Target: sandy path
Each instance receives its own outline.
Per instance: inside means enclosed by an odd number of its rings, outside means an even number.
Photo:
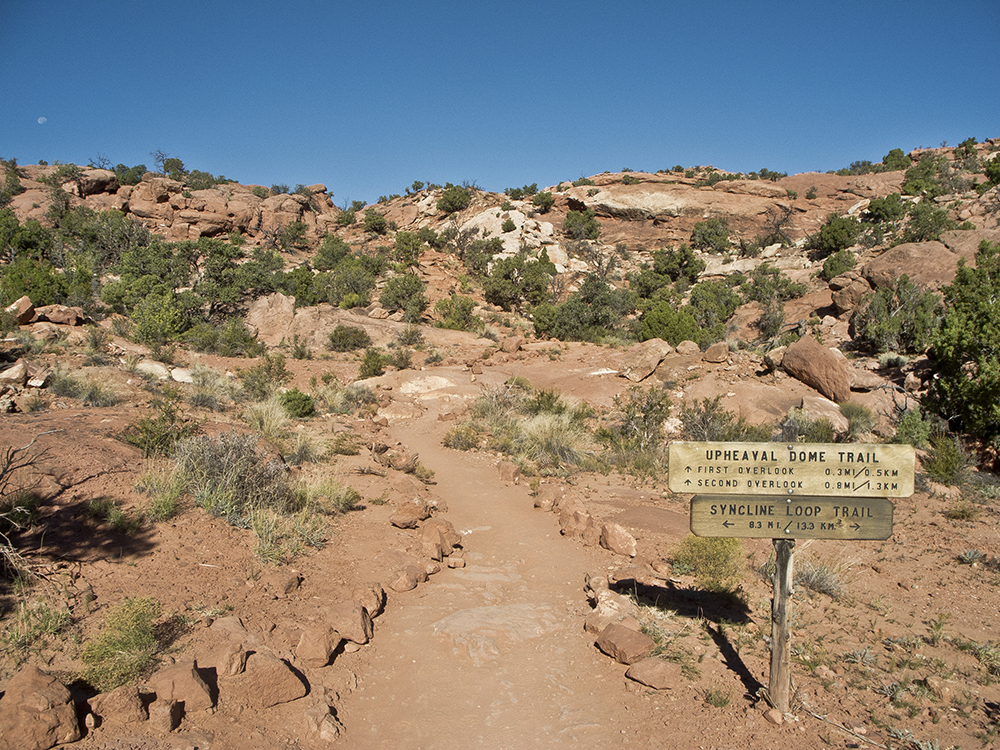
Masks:
[[[449,505],[448,519],[464,534],[467,568],[443,571],[412,592],[394,595],[399,600],[378,620],[369,665],[359,679],[358,689],[344,699],[342,714],[352,748],[551,748],[620,745],[630,733],[619,704],[624,689],[620,667],[598,653],[581,627],[587,607],[582,591],[584,574],[608,563],[606,557],[561,538],[555,517],[533,509],[525,486],[502,486],[491,458],[444,449],[439,442],[445,428],[432,410],[419,420],[398,425],[393,436],[421,455],[421,462],[436,471],[436,491]]]

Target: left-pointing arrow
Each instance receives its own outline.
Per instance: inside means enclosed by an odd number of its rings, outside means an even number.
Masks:
[[[731,526],[735,525],[734,523],[730,522],[727,520],[728,521],[724,521],[723,525],[725,528],[729,528]]]

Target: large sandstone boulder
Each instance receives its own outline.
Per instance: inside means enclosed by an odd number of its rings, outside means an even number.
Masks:
[[[919,287],[933,291],[950,284],[954,279],[959,260],[964,257],[969,264],[974,261],[975,247],[970,247],[973,238],[963,241],[951,237],[954,249],[939,241],[916,243],[904,243],[888,250],[872,260],[862,271],[864,277],[873,287],[882,288],[894,286],[898,278],[905,274]]]
[[[33,318],[35,313],[35,309],[31,299],[27,296],[23,296],[7,307],[5,311],[13,315],[17,325],[27,325]]]
[[[636,540],[622,525],[615,523],[608,523],[601,526],[599,542],[600,546],[616,554],[632,557],[636,556]]]
[[[87,169],[82,171],[78,181],[71,183],[71,192],[82,197],[103,193],[114,193],[118,188],[117,174],[113,171],[104,169]]]
[[[829,284],[832,294],[832,302],[837,311],[838,315],[842,315],[853,312],[864,295],[872,292],[871,285],[860,274],[852,270],[838,276],[831,280]]]
[[[624,354],[618,370],[619,374],[633,382],[640,382],[653,373],[663,359],[673,353],[674,349],[669,343],[656,337],[630,347]]]
[[[295,314],[295,298],[277,292],[257,300],[251,305],[246,317],[247,324],[256,330],[259,340],[270,347],[279,345],[292,324]]]
[[[78,741],[82,735],[75,708],[69,691],[62,683],[34,666],[23,667],[8,683],[4,695],[0,702],[0,750],[46,750],[56,745]]]
[[[790,375],[818,391],[828,398],[838,403],[847,399],[850,394],[850,382],[847,367],[841,358],[809,336],[805,336],[787,348],[782,359],[782,367]]]

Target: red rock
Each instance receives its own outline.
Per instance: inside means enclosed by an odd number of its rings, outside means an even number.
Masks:
[[[33,319],[35,312],[34,305],[28,296],[22,296],[4,310],[13,315],[17,325],[26,325]]]
[[[359,601],[372,619],[381,614],[384,608],[386,600],[386,595],[382,586],[376,582],[368,582],[355,588],[352,595],[353,599]]]
[[[682,683],[682,671],[680,665],[655,657],[647,657],[630,666],[626,673],[626,677],[649,687],[659,690],[671,689]]]
[[[702,356],[703,361],[716,364],[724,363],[729,359],[730,351],[729,346],[726,342],[722,341],[711,345]]]
[[[0,701],[0,750],[46,750],[58,744],[74,742],[81,738],[81,730],[69,690],[62,683],[34,666],[23,667],[8,683],[4,696]]]
[[[838,403],[846,400],[850,394],[850,383],[845,362],[810,336],[805,336],[788,347],[782,359],[782,367],[788,374],[820,392],[828,398]]]
[[[179,663],[162,669],[153,676],[150,682],[157,695],[157,700],[167,700],[172,699],[183,703],[184,712],[190,713],[208,709],[214,705],[209,688],[198,674],[196,662],[192,660]]]
[[[315,625],[306,628],[303,632],[296,648],[296,660],[303,666],[309,668],[320,668],[327,665],[342,640],[340,634],[333,628],[326,625]]]
[[[351,600],[334,604],[327,608],[325,615],[325,622],[339,633],[342,638],[360,644],[367,644],[372,635],[372,623],[371,618],[366,610],[358,601]]]
[[[634,382],[640,382],[653,373],[663,359],[673,353],[674,349],[669,343],[661,339],[655,338],[639,343],[626,350],[618,367],[619,374]]]
[[[108,693],[100,694],[89,700],[93,713],[100,717],[102,723],[112,722],[125,724],[142,722],[148,720],[148,711],[140,696],[138,688],[134,685],[124,685]]]
[[[621,524],[612,523],[602,525],[599,540],[600,546],[617,554],[635,557],[636,553],[636,540]]]
[[[301,698],[308,692],[306,686],[285,662],[268,653],[254,653],[248,657],[246,671],[236,679],[230,688],[236,700],[259,710]]]
[[[597,640],[596,645],[601,651],[615,659],[620,663],[630,665],[648,656],[656,644],[646,635],[616,623],[612,623],[606,627]]]

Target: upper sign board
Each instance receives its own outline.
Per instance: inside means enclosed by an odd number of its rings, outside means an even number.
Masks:
[[[910,445],[695,442],[672,442],[669,447],[669,488],[674,492],[753,495],[778,495],[782,494],[845,497],[908,497],[913,494],[915,453]]]

